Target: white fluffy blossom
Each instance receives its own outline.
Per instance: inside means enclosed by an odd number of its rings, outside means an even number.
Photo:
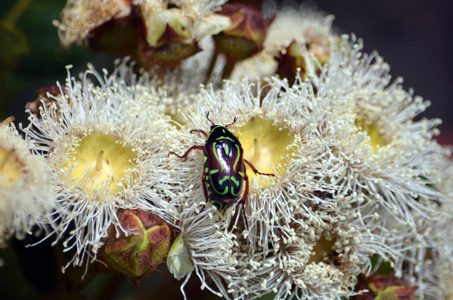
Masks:
[[[441,180],[431,187],[438,191],[445,197],[445,201],[441,202],[437,202],[438,209],[447,214],[444,218],[424,218],[418,215],[417,222],[417,235],[413,238],[409,237],[407,243],[415,244],[419,245],[416,249],[412,249],[406,253],[408,263],[404,267],[404,271],[403,276],[406,281],[413,285],[417,286],[416,294],[418,298],[437,299],[452,299],[453,295],[452,285],[453,279],[453,200],[453,163],[451,155],[451,149],[444,149],[447,153],[443,156],[437,158],[436,167],[437,175]]]
[[[181,165],[180,172],[182,179],[186,178],[186,185],[179,201],[179,224],[196,272],[203,285],[227,298],[247,299],[272,292],[276,294],[276,299],[283,299],[289,294],[299,298],[319,296],[330,298],[352,295],[357,274],[371,270],[370,255],[377,254],[387,259],[398,259],[400,252],[386,247],[385,240],[362,226],[369,219],[375,219],[375,215],[362,216],[354,207],[364,201],[364,195],[357,192],[353,193],[341,184],[346,173],[345,166],[330,147],[335,138],[336,114],[330,110],[333,100],[319,99],[309,84],[291,88],[286,82],[274,79],[266,93],[253,94],[254,87],[246,82],[239,86],[233,83],[226,83],[224,88],[217,90],[209,89],[202,91],[197,110],[187,115],[188,122],[187,127],[209,132],[211,124],[206,115],[216,124],[224,125],[231,124],[236,117],[236,122],[228,127],[238,138],[244,150],[244,158],[248,160],[261,172],[273,173],[277,176],[254,176],[250,167],[246,164],[247,174],[251,177],[249,193],[245,202],[245,212],[248,228],[243,220],[240,203],[221,212],[206,202],[202,186],[203,162],[202,151],[193,150],[186,160],[174,157]],[[193,145],[205,145],[205,136],[194,132]],[[208,286],[207,276],[214,282],[216,288]],[[375,225],[382,232],[388,232],[384,225]]]
[[[420,97],[414,97],[412,91],[407,92],[402,87],[400,78],[390,83],[389,66],[376,54],[368,55],[360,53],[361,43],[344,37],[339,47],[334,49],[330,62],[318,79],[314,79],[318,98],[334,98],[330,109],[339,116],[333,121],[339,124],[335,133],[336,143],[332,145],[346,167],[347,175],[339,184],[353,192],[364,192],[367,198],[362,208],[371,207],[377,204],[385,208],[389,214],[414,226],[416,222],[413,217],[413,211],[425,217],[436,211],[435,201],[443,201],[443,196],[429,185],[438,183],[435,166],[436,159],[445,152],[432,138],[439,133],[436,127],[440,120],[414,119],[430,105]]]
[[[45,215],[51,212],[55,202],[55,197],[51,183],[52,176],[50,168],[46,164],[44,158],[32,153],[31,150],[34,146],[31,141],[23,139],[16,129],[13,123],[8,124],[8,120],[6,120],[0,124],[0,245],[10,236],[14,234],[19,238],[23,238],[26,233],[31,234],[32,227],[38,223],[45,222]]]
[[[139,89],[131,89],[121,76],[101,76],[92,68],[84,73],[80,81],[72,78],[69,71],[65,86],[60,87],[61,95],[51,96],[55,102],[49,107],[44,106],[41,112],[41,118],[31,115],[31,123],[26,133],[36,141],[35,149],[46,153],[47,160],[55,175],[54,184],[58,190],[56,209],[52,216],[52,224],[58,240],[65,238],[63,244],[65,251],[74,250],[76,254],[68,264],[81,265],[87,256],[95,259],[105,237],[109,226],[114,225],[121,230],[116,213],[118,209],[141,209],[155,212],[168,222],[172,221],[171,213],[175,210],[168,206],[168,199],[173,197],[178,181],[177,177],[173,176],[174,166],[168,158],[169,151],[177,149],[175,144],[181,137],[165,116],[154,112],[155,107],[151,105],[145,106],[133,100],[140,97]]]

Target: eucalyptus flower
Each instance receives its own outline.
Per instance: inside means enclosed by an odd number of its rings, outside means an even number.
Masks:
[[[338,125],[334,121],[336,114],[330,110],[333,100],[318,99],[310,84],[302,84],[292,88],[284,81],[272,79],[266,94],[254,94],[254,86],[244,81],[239,85],[233,82],[226,82],[223,88],[216,90],[209,88],[201,92],[196,110],[188,114],[186,127],[208,132],[212,124],[228,125],[228,129],[239,138],[245,157],[259,172],[275,174],[275,176],[258,176],[247,164],[246,168],[249,179],[249,191],[243,207],[239,202],[226,210],[219,210],[208,203],[203,191],[202,176],[204,171],[201,151],[192,150],[186,160],[176,157],[180,162],[180,173],[185,185],[177,203],[179,214],[177,224],[181,229],[182,235],[196,273],[202,283],[202,288],[207,287],[213,292],[226,298],[247,299],[273,292],[278,300],[290,294],[298,298],[321,296],[329,298],[352,295],[358,273],[371,271],[370,255],[376,254],[386,259],[397,261],[402,255],[400,249],[395,250],[386,246],[386,241],[368,228],[363,228],[363,223],[376,217],[372,211],[367,215],[354,208],[364,201],[365,196],[339,184],[347,172],[345,166],[330,148]],[[205,137],[197,131],[193,133],[193,143],[185,146],[204,145]],[[376,224],[374,230],[386,232],[387,228],[381,224]],[[209,286],[208,282],[213,282],[215,287]]]
[[[351,41],[345,35],[339,47],[335,49],[328,66],[319,77],[315,77],[313,81],[319,99],[330,98],[336,99],[330,109],[339,116],[333,121],[341,123],[341,129],[336,131],[336,145],[333,145],[338,156],[342,158],[347,170],[347,176],[338,184],[355,192],[365,192],[366,200],[363,204],[363,209],[379,204],[391,215],[415,227],[414,212],[426,218],[431,213],[436,211],[436,201],[443,202],[444,196],[429,186],[440,182],[436,174],[435,161],[446,151],[432,138],[438,134],[436,127],[441,121],[437,119],[428,120],[424,119],[419,120],[415,118],[431,104],[418,96],[414,97],[412,90],[406,91],[400,86],[403,79],[399,78],[392,82],[389,73],[389,66],[375,53],[369,56],[360,52],[362,46],[360,41],[356,43],[354,36]]]
[[[36,143],[34,149],[46,153],[47,160],[55,175],[54,183],[58,193],[55,211],[52,216],[53,233],[57,236],[56,242],[64,238],[63,244],[65,251],[74,250],[75,254],[65,268],[71,264],[80,265],[88,258],[95,260],[111,225],[115,226],[117,232],[125,231],[120,224],[117,214],[118,209],[143,210],[157,215],[167,222],[172,222],[172,209],[168,203],[168,198],[174,197],[178,181],[177,177],[173,175],[174,165],[168,157],[168,151],[178,149],[175,143],[181,138],[165,116],[153,112],[154,106],[142,107],[138,110],[134,98],[141,96],[114,76],[102,76],[91,68],[82,75],[80,81],[72,78],[69,70],[65,86],[60,88],[61,93],[57,96],[48,95],[56,101],[50,106],[43,106],[40,118],[32,114],[30,118],[31,123],[26,132]]]
[[[332,29],[333,17],[307,3],[272,9],[277,3],[216,0],[68,0],[60,22],[55,21],[62,45],[81,44],[122,55],[130,55],[148,71],[139,70],[128,58],[116,61],[113,73],[95,71],[91,64],[78,80],[68,73],[65,84],[39,90],[37,100],[27,104],[30,123],[24,130],[27,139],[22,139],[9,119],[0,124],[0,245],[15,233],[20,239],[37,225],[72,255],[64,267],[86,265],[96,260],[137,282],[165,261],[171,274],[181,282],[181,290],[186,300],[185,287],[192,275],[198,277],[202,288],[227,299],[256,299],[266,295],[279,299],[341,299],[367,297],[453,298],[453,172],[452,149],[437,144],[439,120],[420,117],[431,103],[403,88],[401,77],[392,80],[389,65],[376,53],[364,54],[362,42],[353,35],[338,36]],[[211,139],[231,141],[216,148]],[[225,182],[230,183],[223,192],[216,189]]]
[[[253,78],[261,78],[277,74],[282,78],[286,78],[292,83],[298,73],[304,79],[314,75],[320,70],[319,65],[328,62],[330,55],[330,47],[337,42],[338,36],[332,33],[332,24],[334,17],[319,10],[319,9],[307,4],[287,6],[275,11],[275,19],[269,27],[263,46],[263,50],[256,55],[239,63],[233,72],[232,78],[244,77]],[[313,56],[317,60],[312,60]]]
[[[225,1],[223,0],[210,1],[178,0],[171,1],[155,0],[136,0],[133,2],[141,7],[142,15],[146,28],[147,36],[147,40],[150,46],[155,47],[161,46],[165,43],[178,41],[180,42],[199,41],[205,37],[215,34],[229,26],[231,22],[227,18],[215,13]],[[171,41],[166,39],[171,36],[174,38]]]
[[[172,67],[179,66],[186,59],[191,57],[202,50],[199,42],[206,38],[218,33],[231,25],[231,21],[226,17],[221,15],[216,12],[225,1],[221,0],[211,1],[200,1],[186,0],[178,1],[146,0],[138,0],[134,3],[140,7],[141,17],[143,24],[145,44],[140,38],[139,42],[144,61],[149,65],[163,65]]]
[[[205,77],[194,68],[180,69],[169,72],[162,78],[158,75],[162,68],[158,66],[149,71],[141,70],[139,74],[135,74],[136,63],[127,58],[115,60],[115,70],[108,76],[107,81],[115,81],[117,85],[121,85],[123,90],[129,90],[133,97],[133,101],[129,103],[131,109],[142,110],[142,106],[151,107],[154,112],[164,116],[169,116],[173,119],[173,124],[178,126],[185,121],[182,115],[183,112],[187,112],[195,103],[203,81]]]
[[[62,22],[54,21],[54,24],[58,27],[59,31],[58,31],[61,43],[68,48],[72,43],[83,44],[88,39],[90,32],[99,26],[111,20],[126,17],[132,12],[132,0],[68,0],[65,7],[62,12]]]
[[[331,125],[335,132],[330,149],[340,159],[339,163],[345,166],[346,174],[338,184],[342,190],[349,190],[351,195],[362,194],[362,200],[357,202],[352,209],[362,216],[364,229],[381,238],[385,246],[398,256],[391,258],[391,265],[396,276],[405,278],[406,282],[419,288],[414,293],[419,297],[432,295],[436,285],[429,284],[430,270],[437,260],[446,260],[449,255],[442,255],[451,244],[448,240],[450,235],[444,231],[449,226],[441,220],[449,220],[448,208],[452,200],[451,192],[446,192],[440,187],[447,176],[438,170],[446,165],[444,157],[449,155],[449,150],[442,147],[432,138],[438,134],[436,127],[441,121],[416,118],[429,106],[429,101],[425,101],[420,97],[413,97],[413,90],[405,91],[401,85],[401,77],[392,82],[388,65],[375,53],[368,55],[361,53],[362,43],[344,35],[340,44],[332,48],[332,53],[329,65],[324,66],[321,74],[310,81],[316,90],[316,98],[337,115]]]
[[[44,159],[35,153],[31,153],[31,149],[35,146],[32,141],[23,139],[12,122],[15,119],[11,117],[0,123],[0,246],[4,243],[9,236],[14,235],[18,238],[24,238],[26,234],[31,234],[34,225],[39,225],[45,222],[46,214],[50,213],[55,203],[55,196],[53,188],[51,184],[52,174]]]
[[[452,228],[453,220],[453,192],[452,188],[453,178],[453,163],[451,155],[451,149],[445,148],[446,155],[439,157],[436,163],[437,175],[441,179],[438,184],[431,186],[446,197],[446,201],[438,204],[438,210],[447,213],[444,218],[418,218],[419,237],[406,242],[418,244],[416,251],[410,251],[406,252],[407,260],[405,267],[407,270],[403,275],[406,280],[417,286],[416,294],[418,298],[437,299],[451,299],[453,295],[453,291],[451,287],[453,280],[453,232]]]
[[[276,11],[274,21],[270,27],[265,42],[265,48],[273,54],[282,53],[295,41],[300,45],[306,45],[309,51],[310,47],[319,47],[325,51],[329,51],[330,46],[337,36],[332,33],[332,23],[334,19],[334,15],[329,15],[318,8],[314,5],[310,4],[303,4],[301,5],[286,6]],[[322,53],[312,53],[318,57]]]

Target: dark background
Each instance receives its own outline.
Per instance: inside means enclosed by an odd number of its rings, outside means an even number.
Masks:
[[[340,33],[355,33],[357,37],[363,38],[365,52],[376,50],[391,65],[391,74],[395,78],[401,75],[404,79],[403,87],[415,89],[413,93],[431,101],[432,105],[423,115],[429,118],[441,118],[444,124],[440,126],[442,133],[439,138],[440,142],[452,144],[451,133],[453,126],[453,6],[450,1],[419,1],[396,1],[392,0],[374,1],[354,1],[340,0],[334,1],[321,0],[315,1],[320,8],[335,15],[334,27]]]

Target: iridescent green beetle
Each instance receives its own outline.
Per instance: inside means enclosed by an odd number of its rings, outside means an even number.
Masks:
[[[235,117],[232,123],[224,126],[215,124],[209,118],[209,111],[205,117],[210,121],[212,125],[209,134],[200,129],[191,130],[191,133],[198,132],[202,134],[207,138],[204,146],[199,145],[195,145],[191,147],[181,156],[173,152],[169,152],[181,158],[187,158],[188,154],[195,149],[204,151],[204,169],[202,181],[205,198],[220,210],[226,209],[237,202],[241,198],[242,209],[246,226],[248,229],[248,224],[245,212],[244,206],[249,190],[249,180],[246,171],[245,163],[251,167],[255,174],[270,176],[275,176],[275,174],[263,173],[259,172],[252,164],[243,157],[244,152],[240,142],[227,128],[237,122]],[[241,195],[244,179],[245,181],[245,190],[242,197]]]

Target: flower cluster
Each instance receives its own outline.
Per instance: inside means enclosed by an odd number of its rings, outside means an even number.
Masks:
[[[227,299],[254,299],[271,293],[275,299],[334,299],[373,296],[448,297],[451,293],[453,262],[452,210],[453,206],[451,150],[436,143],[438,121],[419,118],[430,103],[402,88],[402,79],[392,80],[388,66],[379,55],[362,53],[362,41],[353,36],[332,34],[333,17],[308,6],[288,7],[269,13],[255,5],[217,1],[99,1],[69,0],[58,26],[62,44],[81,43],[125,53],[110,41],[111,34],[135,32],[129,43],[141,65],[151,69],[137,74],[135,64],[126,59],[117,61],[115,71],[99,73],[91,66],[77,80],[69,71],[65,84],[48,89],[39,101],[29,104],[30,124],[25,128],[26,142],[7,121],[0,125],[0,239],[29,232],[33,224],[47,229],[45,238],[52,237],[73,255],[64,268],[99,262],[138,281],[166,259],[169,271],[185,286],[193,272],[201,280],[201,287]],[[383,275],[376,275],[386,265],[390,271]]]

